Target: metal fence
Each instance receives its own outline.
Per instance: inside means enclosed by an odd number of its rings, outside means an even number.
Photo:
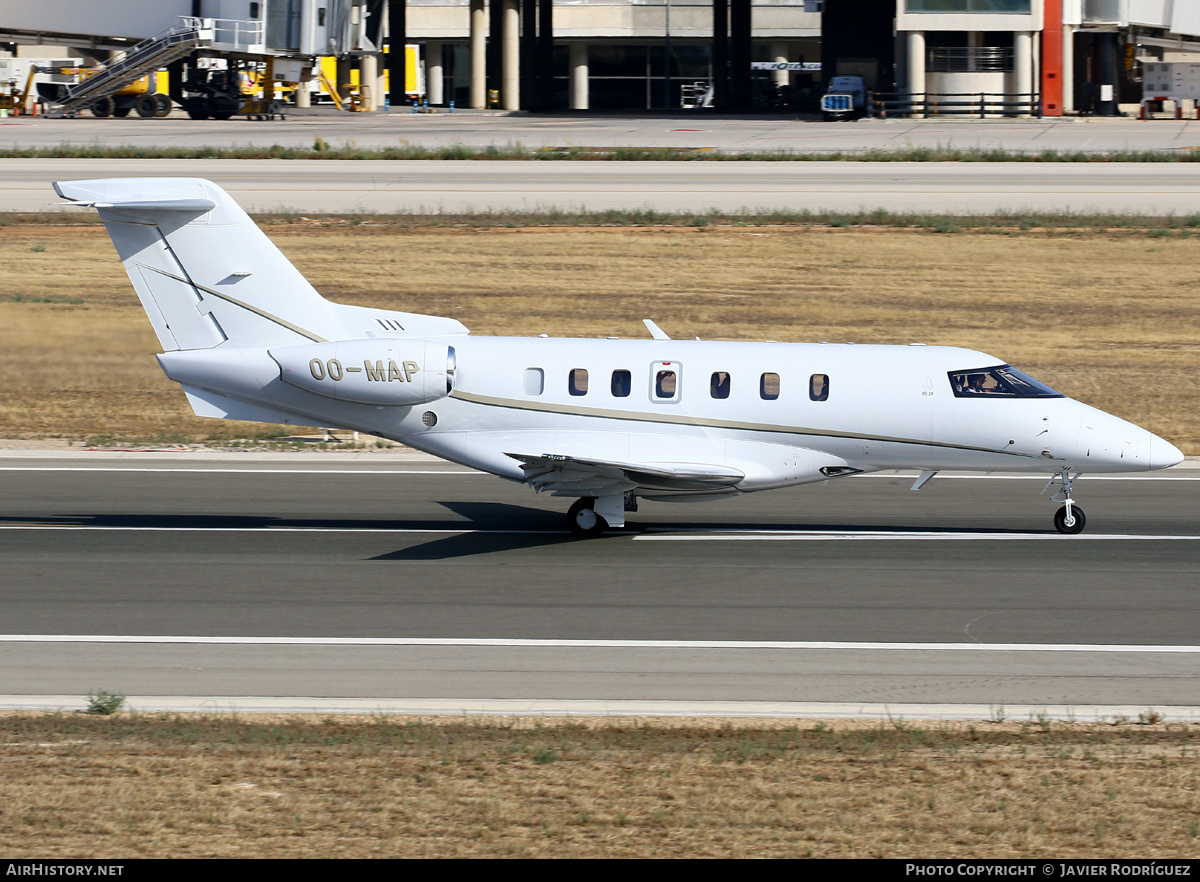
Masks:
[[[1036,93],[893,93],[874,92],[869,95],[868,111],[871,115],[882,118],[893,116],[927,116],[954,115],[973,116],[982,118],[1000,116],[1042,116],[1041,95]]]

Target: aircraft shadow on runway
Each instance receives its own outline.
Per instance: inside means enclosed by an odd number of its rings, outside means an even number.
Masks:
[[[334,518],[277,517],[264,515],[124,514],[95,513],[53,516],[11,516],[1,519],[9,525],[213,531],[237,530],[266,532],[291,530],[344,531],[376,530],[416,538],[416,543],[365,559],[379,561],[445,560],[500,552],[595,541],[579,539],[565,530],[560,512],[504,503],[454,500],[437,502],[456,516],[436,519]],[[985,527],[977,528],[903,524],[869,524],[731,521],[727,520],[633,522],[625,528],[608,533],[605,537],[619,539],[645,533],[755,533],[759,532],[814,533],[898,533],[913,532],[956,534],[1009,534],[1054,533],[1050,530]],[[429,534],[428,540],[420,541],[421,534]]]

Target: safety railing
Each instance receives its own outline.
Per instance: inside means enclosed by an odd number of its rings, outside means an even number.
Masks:
[[[868,114],[882,118],[893,116],[930,116],[953,115],[984,118],[1002,116],[1043,116],[1040,93],[891,93],[875,92],[870,94],[868,101]]]
[[[66,88],[61,110],[68,110],[117,91],[152,70],[188,53],[206,41],[209,33],[200,27],[198,19],[189,19],[181,23],[116,54],[105,63],[89,70],[81,81]]]
[[[265,45],[265,22],[258,20],[214,19],[180,16],[184,22],[196,28],[204,27],[211,30],[214,47],[220,49],[231,49],[248,52],[262,52]]]

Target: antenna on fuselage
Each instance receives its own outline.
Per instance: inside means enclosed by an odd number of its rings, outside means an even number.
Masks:
[[[669,340],[671,339],[656,323],[649,319],[642,320],[650,332],[653,339],[656,340]]]

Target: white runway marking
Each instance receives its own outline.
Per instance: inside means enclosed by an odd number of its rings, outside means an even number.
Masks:
[[[126,532],[178,532],[211,533],[245,532],[254,533],[356,533],[458,535],[478,534],[483,535],[546,535],[567,536],[566,530],[485,530],[466,528],[461,529],[385,528],[344,528],[269,526],[245,527],[177,527],[121,526],[70,524],[56,524],[22,525],[0,524],[0,531],[103,531]]]
[[[1200,646],[1170,645],[930,643],[795,641],[645,640],[589,639],[342,637],[199,636],[189,635],[58,635],[17,634],[0,636],[0,643],[159,644],[290,646],[391,647],[477,647],[532,648],[761,650],[849,650],[1005,652],[1071,652],[1200,654]]]
[[[963,720],[996,721],[998,712],[1011,720],[1080,722],[1084,721],[1135,720],[1149,709],[1144,705],[1086,705],[862,703],[832,702],[711,701],[602,699],[407,699],[199,695],[140,695],[129,698],[130,709],[142,712],[221,714],[271,713],[278,714],[434,715],[455,716],[613,717],[824,718],[873,719],[893,727],[898,720]],[[77,695],[0,695],[0,710],[83,711],[88,703]],[[1200,706],[1160,706],[1157,712],[1163,721],[1196,723],[1200,717]]]
[[[236,474],[256,473],[261,474],[349,474],[376,475],[467,475],[486,476],[487,473],[474,470],[394,469],[355,469],[351,468],[329,469],[238,468],[116,467],[95,467],[91,466],[69,467],[12,467],[0,466],[0,471],[27,472],[69,472],[194,473],[211,474],[215,473]]]
[[[1055,533],[1020,533],[909,531],[756,531],[751,528],[743,531],[726,531],[634,534],[608,533],[608,538],[629,538],[636,541],[977,541],[1022,541],[1049,540],[1069,542],[1084,541],[1198,541],[1199,535],[1153,534],[1096,534],[1062,535]],[[0,524],[0,531],[107,531],[111,532],[270,533],[295,533],[457,535],[538,535],[567,537],[566,530],[483,529],[354,527],[247,526],[237,527],[211,526],[133,526],[46,523],[42,524]]]
[[[1124,534],[1091,534],[1063,535],[1056,533],[1029,533],[901,531],[764,531],[760,532],[731,532],[660,534],[636,535],[634,539],[640,541],[1017,541],[1044,540],[1079,541],[1131,541],[1200,540],[1200,536],[1159,534],[1146,535]]]

